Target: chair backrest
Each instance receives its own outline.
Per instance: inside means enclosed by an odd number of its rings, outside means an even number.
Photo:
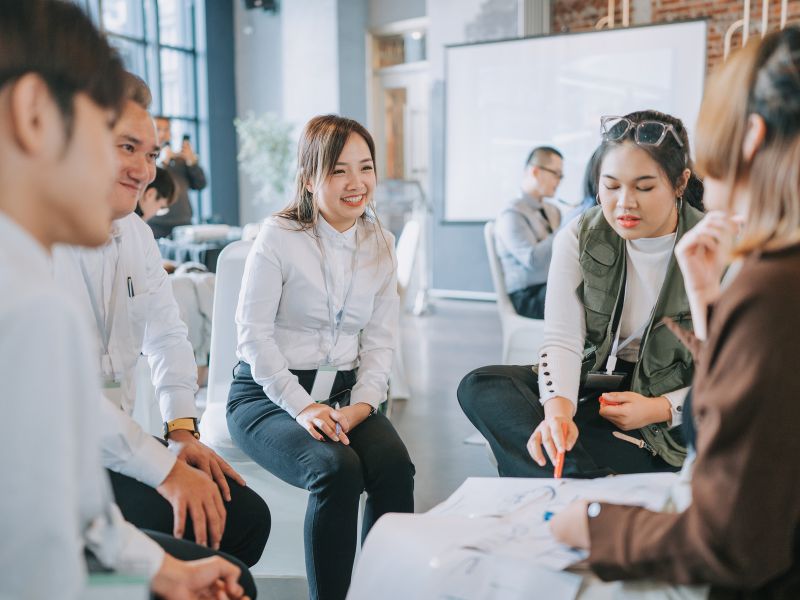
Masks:
[[[501,313],[508,313],[517,314],[510,299],[505,285],[504,274],[496,249],[494,230],[495,225],[494,221],[488,221],[484,227],[484,238],[490,269],[497,298],[498,307]]]
[[[402,295],[408,288],[410,283],[420,239],[420,225],[418,221],[412,220],[408,220],[405,224],[398,240],[396,249],[397,263],[397,275],[398,285]]]
[[[252,245],[252,241],[238,241],[227,245],[218,257],[213,310],[208,384],[206,409],[201,419],[200,428],[201,437],[211,445],[221,447],[234,447],[228,431],[225,410],[234,367],[237,363],[236,351],[237,345],[237,335],[235,321],[235,314],[247,256]]]

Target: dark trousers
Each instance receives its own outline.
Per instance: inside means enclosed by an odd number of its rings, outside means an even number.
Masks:
[[[142,531],[155,541],[170,555],[180,560],[191,561],[216,556],[220,556],[233,563],[241,569],[239,583],[244,589],[246,594],[252,599],[256,598],[257,591],[253,578],[246,565],[236,558],[222,552],[218,552],[185,540],[178,539],[157,531],[144,530]]]
[[[304,534],[306,568],[311,598],[325,600],[344,600],[349,586],[357,544],[356,536],[359,499],[364,490],[368,495],[362,527],[362,541],[378,518],[389,512],[413,513],[413,479],[415,470],[405,446],[388,419],[381,414],[372,415],[348,433],[350,445],[328,441],[318,442],[286,412],[267,398],[261,386],[253,381],[249,365],[239,362],[230,392],[227,410],[227,420],[230,433],[237,445],[260,465],[287,483],[310,491],[305,519]],[[355,385],[355,372],[339,372],[331,392],[339,395],[341,406],[349,404],[349,394],[341,393]],[[305,390],[310,390],[313,383],[314,371],[294,371]]]
[[[223,552],[236,557],[248,566],[252,566],[259,560],[267,541],[271,526],[271,517],[266,503],[252,489],[240,485],[231,479],[227,478],[232,498],[230,502],[223,500],[226,510],[226,521],[220,548]],[[139,528],[170,534],[174,531],[173,506],[154,489],[132,478],[109,470],[115,500],[127,520]],[[192,519],[187,515],[184,535],[185,539],[194,540]]]
[[[546,283],[533,285],[510,293],[509,297],[517,313],[522,316],[530,318],[541,319],[544,317],[544,311],[546,291]]]
[[[488,366],[472,371],[460,383],[457,394],[462,410],[479,431],[486,437],[497,460],[499,475],[517,477],[553,477],[553,466],[549,461],[541,468],[529,455],[526,445],[533,431],[544,420],[544,408],[539,400],[537,377],[529,366]],[[615,474],[672,471],[679,470],[651,453],[632,444],[613,437],[612,432],[619,431],[613,424],[599,415],[599,392],[579,403],[574,419],[579,431],[578,441],[572,450],[565,454],[564,477],[588,478]],[[627,435],[640,438],[639,431],[627,431]]]

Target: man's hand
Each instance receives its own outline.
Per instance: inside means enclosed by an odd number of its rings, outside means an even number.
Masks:
[[[166,600],[249,600],[238,582],[240,568],[218,556],[192,561],[180,561],[167,554],[159,570],[151,581],[151,589],[157,596]]]
[[[218,549],[224,531],[226,511],[218,488],[207,474],[186,464],[180,460],[176,460],[175,464],[165,479],[156,489],[159,494],[170,502],[173,509],[174,520],[173,535],[177,538],[183,538],[187,513],[191,516],[196,542],[207,547],[210,536],[210,547]]]
[[[670,422],[672,417],[670,401],[664,396],[654,398],[646,397],[634,392],[606,392],[602,396],[606,403],[601,405],[599,412],[600,416],[611,422],[621,430],[628,431],[646,426],[655,423]]]
[[[184,159],[188,166],[194,166],[198,161],[197,157],[192,148],[190,141],[186,139],[184,139],[181,147],[180,156]]]
[[[224,475],[233,479],[242,486],[246,485],[245,480],[223,459],[212,450],[203,444],[193,436],[191,432],[184,430],[174,430],[169,435],[169,443],[178,443],[182,445],[178,458],[208,474],[218,485],[222,494],[226,501],[231,502],[230,488]]]

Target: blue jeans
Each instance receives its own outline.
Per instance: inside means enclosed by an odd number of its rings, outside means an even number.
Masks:
[[[240,361],[231,387],[227,408],[227,422],[232,438],[239,447],[261,466],[291,485],[310,491],[304,529],[306,568],[311,598],[323,600],[344,600],[349,586],[357,544],[356,536],[359,498],[364,490],[368,495],[362,528],[362,541],[378,518],[389,512],[413,513],[413,480],[415,469],[404,444],[388,419],[380,414],[371,415],[348,434],[350,445],[317,441],[285,411],[267,398],[261,386],[253,381],[249,365]],[[334,383],[332,395],[353,387],[356,377],[355,372],[339,372]],[[309,392],[313,383],[314,371],[296,371],[300,384]],[[350,396],[343,392],[340,404],[347,405]]]

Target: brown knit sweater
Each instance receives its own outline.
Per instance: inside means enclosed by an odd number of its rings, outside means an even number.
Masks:
[[[592,569],[604,580],[649,578],[675,584],[712,584],[711,598],[800,599],[800,244],[747,259],[740,273],[711,311],[708,340],[699,348],[693,395],[693,412],[697,425],[697,457],[692,478],[692,505],[682,514],[655,513],[636,507],[603,505],[599,516],[590,519],[591,554],[589,560]]]

